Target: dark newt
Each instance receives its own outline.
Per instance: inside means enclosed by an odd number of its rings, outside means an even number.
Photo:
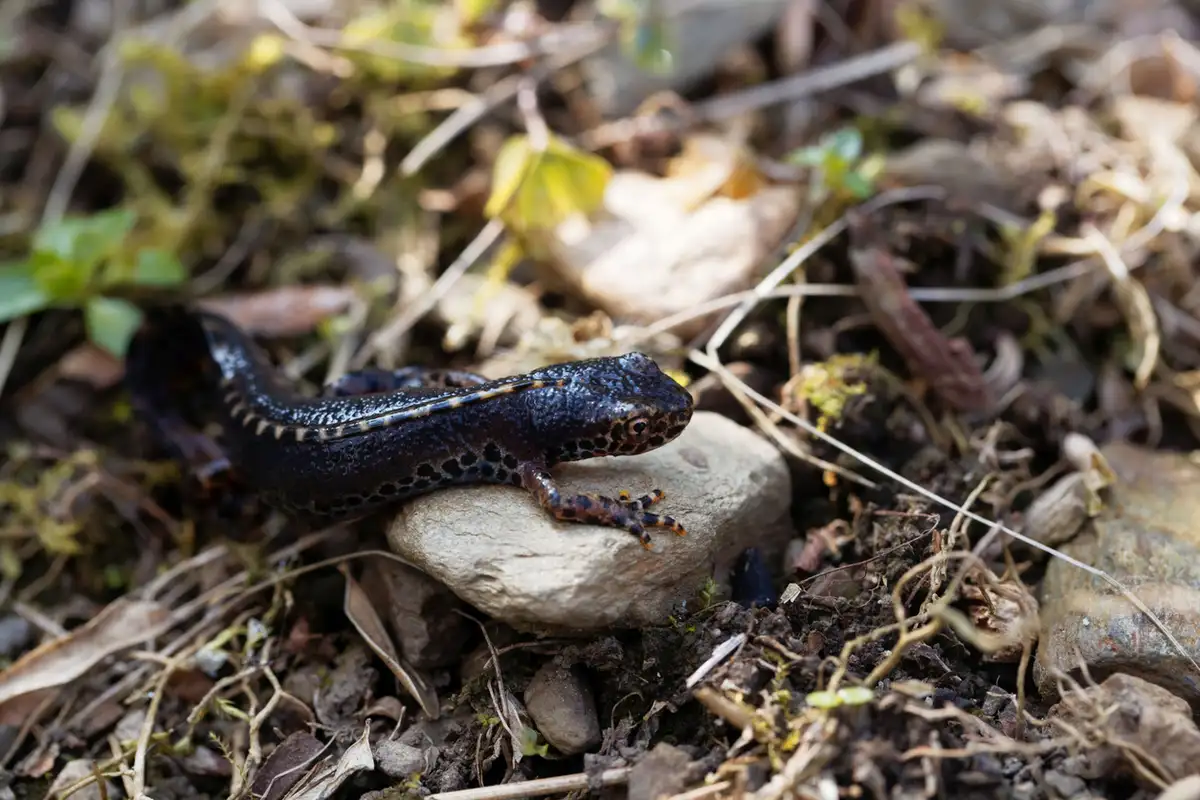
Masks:
[[[272,507],[311,523],[324,524],[354,519],[421,494],[452,485],[503,484],[525,487],[556,519],[625,529],[650,550],[648,527],[663,527],[683,536],[686,530],[674,518],[645,510],[665,496],[660,489],[634,500],[624,491],[616,498],[562,493],[549,471],[555,464],[602,456],[634,455],[655,449],[678,437],[692,418],[693,401],[690,393],[642,353],[558,364],[493,382],[469,372],[408,368],[391,372],[371,369],[349,374],[318,397],[305,397],[279,375],[252,339],[226,319],[210,312],[173,305],[148,308],[126,356],[126,379],[136,409],[183,458],[210,475],[228,470]],[[215,422],[223,429],[220,448],[196,431]]]

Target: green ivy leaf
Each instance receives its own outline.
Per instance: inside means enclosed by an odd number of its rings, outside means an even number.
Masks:
[[[825,690],[820,690],[809,693],[806,697],[806,702],[813,707],[826,710],[835,708],[841,704],[841,700],[836,693]]]
[[[789,163],[799,166],[817,167],[825,163],[826,159],[826,152],[823,148],[815,146],[811,146],[798,149],[788,154],[784,159]]]
[[[106,210],[85,216],[70,216],[45,226],[38,231],[34,240],[34,250],[40,254],[52,254],[60,260],[74,263],[91,271],[117,248],[132,229],[136,219],[133,211],[119,208]]]
[[[45,295],[57,302],[71,303],[83,299],[86,295],[94,270],[78,262],[62,258],[50,251],[35,251],[28,259],[32,270],[32,276],[38,287]]]
[[[855,197],[859,199],[864,199],[870,197],[874,191],[873,183],[865,176],[861,172],[853,171],[846,174],[843,178],[843,187]]]
[[[50,305],[51,298],[38,284],[35,278],[33,265],[28,262],[9,262],[0,265],[0,322],[4,322],[39,311]]]
[[[845,705],[857,706],[869,703],[874,698],[874,694],[872,690],[866,687],[858,686],[839,689],[837,693],[839,700]]]
[[[855,161],[861,156],[863,143],[861,134],[856,128],[851,127],[838,130],[831,134],[823,145],[835,154],[842,162],[851,163]]]
[[[165,286],[172,286],[177,285],[185,281],[187,277],[186,270],[174,254],[166,250],[155,248],[149,248],[141,251],[138,255],[133,278],[134,282],[140,285]]]
[[[537,756],[545,757],[550,750],[547,744],[539,744],[539,735],[537,731],[527,726],[521,728],[520,737],[521,754],[528,757]]]
[[[133,305],[123,300],[104,297],[94,297],[87,302],[84,309],[86,327],[90,341],[120,359],[124,357],[129,341],[141,322],[141,312]]]

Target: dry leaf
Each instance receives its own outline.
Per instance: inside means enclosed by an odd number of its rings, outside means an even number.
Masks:
[[[0,705],[29,693],[64,685],[83,675],[106,657],[157,636],[166,626],[170,610],[156,602],[119,599],[105,608],[91,621],[61,638],[48,642],[29,652],[0,674]]]
[[[88,385],[97,390],[106,390],[118,384],[123,376],[124,368],[122,362],[105,350],[91,343],[84,343],[69,351],[58,362],[58,378],[78,381]]]
[[[324,800],[332,796],[352,774],[362,771],[373,771],[375,766],[369,743],[370,726],[366,724],[362,735],[342,756],[336,765],[313,777],[302,782],[296,789],[285,796],[285,800]]]
[[[249,334],[270,337],[285,337],[309,333],[328,318],[344,312],[355,302],[356,294],[352,287],[312,285],[296,287],[284,287],[257,292],[233,294],[210,298],[198,302],[199,306],[225,316]]]
[[[252,786],[252,794],[265,800],[278,800],[304,778],[305,773],[327,746],[307,731],[296,731],[283,740],[270,755],[255,774]]]
[[[386,717],[398,723],[404,719],[405,708],[397,697],[390,696],[386,696],[378,699],[364,712],[364,717]]]
[[[343,564],[340,569],[346,581],[346,590],[344,602],[344,612],[368,645],[385,663],[405,688],[418,702],[429,719],[436,719],[440,712],[437,694],[422,677],[418,670],[399,656],[383,623],[363,589],[351,576],[348,569]]]

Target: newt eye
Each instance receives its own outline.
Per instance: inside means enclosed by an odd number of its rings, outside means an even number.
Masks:
[[[626,423],[626,428],[628,433],[633,436],[638,437],[644,434],[649,427],[649,422],[644,418],[635,418]]]

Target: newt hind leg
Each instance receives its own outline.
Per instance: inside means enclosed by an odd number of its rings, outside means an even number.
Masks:
[[[645,549],[652,550],[652,542],[646,527],[659,527],[668,529],[681,536],[686,535],[685,527],[672,517],[645,511],[648,507],[664,499],[665,492],[658,490],[633,500],[627,492],[621,491],[618,499],[596,494],[566,494],[560,491],[548,469],[535,465],[528,465],[521,472],[522,486],[532,493],[543,507],[559,520],[624,529],[636,537]]]

